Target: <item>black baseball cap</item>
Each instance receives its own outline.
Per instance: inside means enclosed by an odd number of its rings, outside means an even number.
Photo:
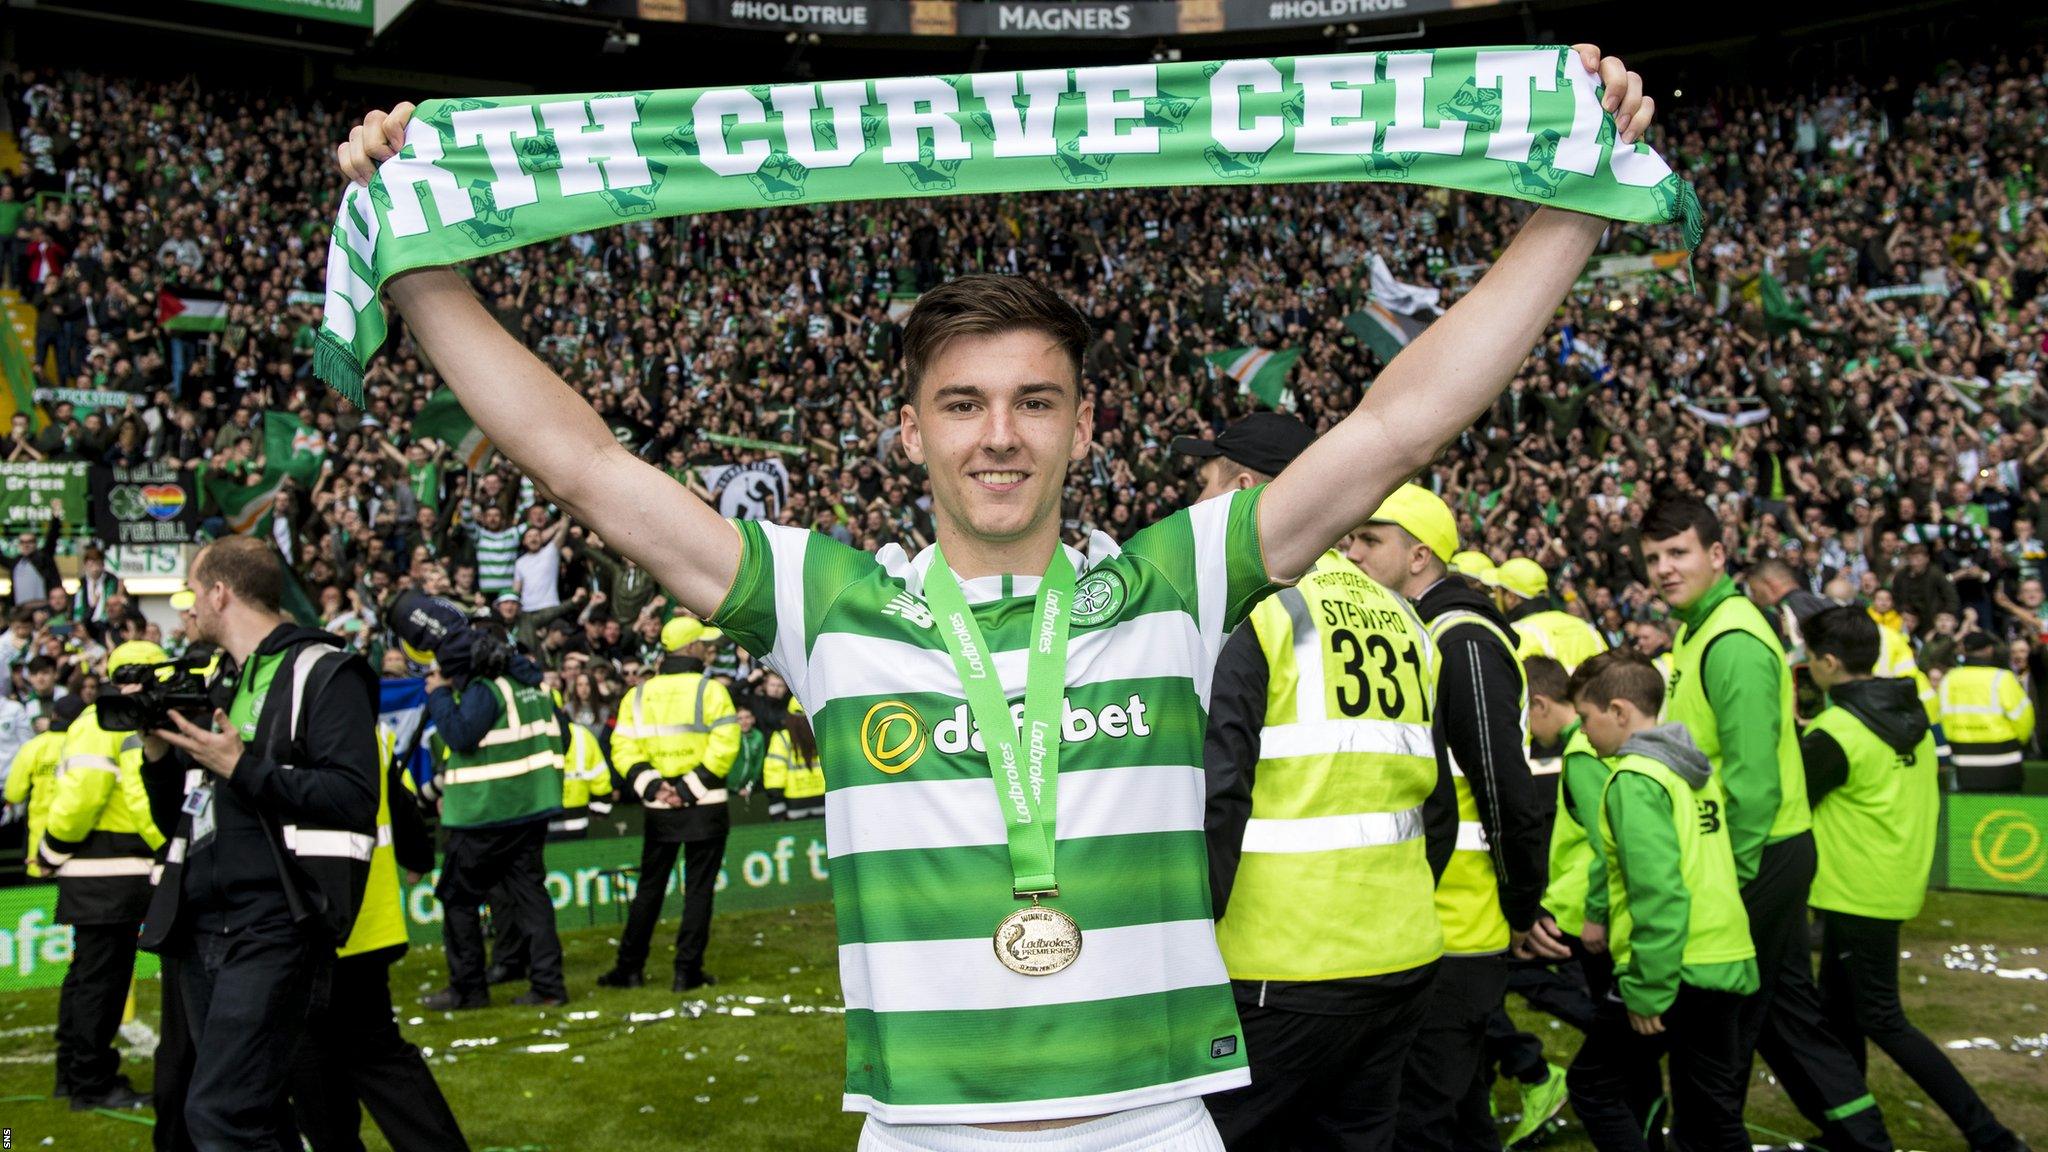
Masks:
[[[65,731],[82,713],[86,705],[82,697],[76,694],[68,694],[55,700],[52,706],[51,728],[58,731]]]
[[[1203,458],[1221,456],[1261,473],[1277,476],[1316,439],[1315,434],[1296,416],[1260,410],[1229,426],[1215,439],[1177,437],[1171,446],[1176,453]]]

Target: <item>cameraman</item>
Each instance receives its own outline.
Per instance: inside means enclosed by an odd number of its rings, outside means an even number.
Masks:
[[[228,537],[204,547],[191,565],[194,640],[218,645],[240,670],[225,709],[216,695],[212,731],[175,712],[143,741],[144,775],[152,790],[184,797],[141,932],[140,946],[178,962],[178,986],[195,1053],[183,1113],[191,1141],[201,1151],[278,1148],[286,1077],[310,1009],[323,1002],[335,949],[351,933],[373,854],[378,800],[377,685],[370,667],[327,633],[294,624],[279,612],[285,570],[270,545],[253,537]]]
[[[566,735],[538,666],[489,633],[471,626],[448,630],[436,649],[434,667],[427,677],[427,712],[448,755],[431,784],[440,799],[441,824],[447,831],[441,876],[434,892],[443,905],[443,931],[450,978],[449,987],[420,1001],[428,1008],[445,1011],[482,1007],[489,1004],[484,942],[479,910],[495,891],[506,906],[494,908],[494,914],[512,917],[528,944],[530,991],[514,999],[514,1004],[556,1006],[568,1002],[553,906],[545,885],[544,847],[550,819],[562,811]]]

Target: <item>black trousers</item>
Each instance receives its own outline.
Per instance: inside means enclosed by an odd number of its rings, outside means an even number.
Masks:
[[[1956,791],[1968,793],[2018,793],[2024,788],[2024,772],[2023,765],[2017,763],[2009,765],[1990,767],[1958,767],[1954,769]]]
[[[289,1131],[288,1114],[282,1111],[292,1057],[304,1035],[308,1014],[325,1002],[332,947],[314,944],[288,922],[264,921],[232,933],[194,932],[178,980],[195,1057],[184,1107],[185,1125],[197,1152],[264,1151],[298,1147],[297,1136]]]
[[[1864,1066],[1867,1040],[1881,1048],[1956,1125],[1972,1149],[2012,1148],[2017,1144],[2014,1134],[2001,1124],[1941,1049],[1905,1018],[1898,992],[1899,922],[1824,910],[1824,937],[1819,990],[1828,1021],[1849,1046],[1860,1070]]]
[[[1258,984],[1239,982],[1237,1002],[1253,1083],[1203,1098],[1227,1147],[1234,1152],[1385,1152],[1393,1148],[1404,1061],[1429,1005],[1436,964],[1361,984],[1355,1013],[1319,1014],[1259,1006]]]
[[[1762,1056],[1800,1112],[1822,1132],[1821,1145],[1833,1152],[1886,1152],[1893,1147],[1858,1062],[1827,1023],[1814,982],[1807,922],[1807,899],[1817,863],[1812,834],[1802,833],[1764,847],[1757,875],[1742,889],[1760,973],[1760,992],[1741,1003],[1742,1039]]]
[[[56,1034],[56,1091],[83,1099],[104,1095],[121,1083],[119,1055],[112,1045],[119,1029],[135,965],[138,923],[73,925],[73,958],[61,985]]]
[[[1491,1079],[1482,1074],[1488,1019],[1504,998],[1508,968],[1506,955],[1445,957],[1440,963],[1422,1025],[1410,1047],[1404,1070],[1397,1128],[1398,1145],[1406,1152],[1499,1152],[1501,1147],[1490,1110]]]
[[[1544,961],[1510,959],[1506,988],[1508,993],[1521,995],[1529,1007],[1546,1013],[1583,1033],[1590,1027],[1594,1009],[1584,977],[1576,959],[1553,964]],[[1488,1018],[1485,1063],[1500,1075],[1527,1084],[1539,1083],[1548,1076],[1548,1062],[1540,1038],[1517,1028],[1503,1003]],[[1567,937],[1574,946],[1577,940]]]
[[[637,885],[619,947],[617,968],[637,972],[644,968],[659,918],[668,879],[680,853],[684,866],[683,880],[684,902],[676,937],[675,974],[691,979],[701,975],[708,941],[717,878],[723,859],[727,836],[721,835],[714,838],[681,842],[644,839]]]
[[[196,1055],[184,1006],[182,987],[182,973],[186,961],[177,955],[161,956],[161,999],[157,1046],[154,1053],[153,1102],[155,1117],[151,1143],[156,1152],[190,1152],[192,1144],[185,1125],[184,1104]]]
[[[491,966],[504,968],[522,978],[529,969],[528,941],[517,917],[508,914],[500,915],[497,909],[509,907],[513,901],[503,884],[488,894],[487,902],[493,911],[488,960]]]
[[[364,1105],[394,1152],[467,1152],[468,1147],[458,1124],[417,1048],[405,1040],[398,1028],[389,989],[389,969],[400,951],[393,949],[336,960],[327,1005],[311,1016],[306,1036],[293,1061],[291,1090],[298,1127],[315,1152],[363,1152],[360,1111]]]
[[[566,997],[561,945],[556,931],[553,905],[546,889],[544,853],[546,820],[508,827],[449,830],[441,874],[435,892],[443,907],[443,932],[452,989],[465,996],[487,996],[485,948],[479,909],[496,889],[506,905],[493,907],[493,916],[514,916],[528,939],[531,990],[545,996]]]
[[[1612,991],[1597,1004],[1594,1023],[1568,1072],[1569,1100],[1595,1148],[1602,1152],[1642,1152],[1662,1145],[1645,1138],[1649,1118],[1630,1103],[1644,1066],[1654,1070],[1660,1057],[1669,1055],[1672,1106],[1671,1139],[1678,1152],[1747,1152],[1752,1147],[1741,1117],[1751,1055],[1741,1036],[1738,1008],[1745,997],[1681,984],[1674,1005],[1661,1016],[1665,1033],[1642,1037],[1630,1027],[1625,1006]]]

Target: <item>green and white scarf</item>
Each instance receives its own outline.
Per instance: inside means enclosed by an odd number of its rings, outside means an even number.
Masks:
[[[429,100],[414,113],[401,154],[383,165],[368,189],[351,185],[342,200],[328,254],[325,311],[313,365],[319,378],[360,404],[362,370],[387,333],[377,292],[389,277],[413,268],[448,264],[628,221],[736,209],[858,200],[1091,188],[1386,180],[1509,196],[1631,222],[1682,222],[1689,250],[1702,236],[1699,204],[1691,187],[1644,143],[1618,149],[1598,80],[1568,48],[1524,47],[1349,54],[565,96]]]

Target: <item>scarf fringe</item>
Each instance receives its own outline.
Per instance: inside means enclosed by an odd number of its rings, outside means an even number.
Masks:
[[[316,377],[328,385],[340,396],[360,409],[365,407],[363,378],[364,372],[352,349],[323,331],[316,341],[313,363],[313,370]]]

